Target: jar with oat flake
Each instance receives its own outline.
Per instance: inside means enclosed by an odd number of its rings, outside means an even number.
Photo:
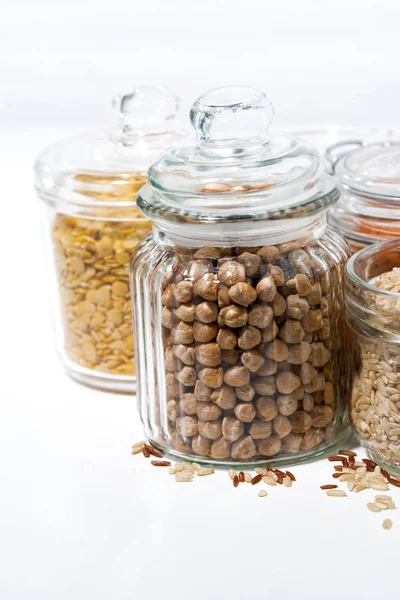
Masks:
[[[342,273],[349,250],[341,235],[326,224],[326,212],[340,195],[332,178],[325,173],[318,153],[309,143],[283,135],[271,136],[269,130],[273,109],[265,95],[256,89],[240,88],[218,88],[197,99],[191,110],[191,120],[197,135],[197,145],[179,147],[162,155],[149,171],[149,183],[140,190],[137,203],[144,216],[153,221],[153,231],[131,261],[131,283],[135,306],[135,337],[138,372],[138,401],[146,434],[155,447],[170,455],[212,464],[256,464],[297,462],[322,453],[340,439],[346,423],[346,396],[348,388],[348,357],[343,308]]]
[[[400,473],[400,241],[390,240],[359,251],[349,261],[346,267],[345,286],[347,320],[353,332],[353,365],[350,404],[353,427],[361,443],[366,448],[372,459],[389,469]]]
[[[35,182],[38,195],[43,201],[49,230],[47,253],[51,259],[51,269],[54,274],[52,306],[54,313],[57,347],[64,367],[74,379],[100,389],[133,393],[136,384],[132,330],[132,316],[128,272],[130,255],[151,228],[149,220],[141,215],[136,206],[136,193],[146,181],[146,170],[163,150],[183,135],[177,117],[178,99],[162,88],[143,88],[114,99],[114,105],[117,111],[117,121],[114,128],[68,139],[50,147],[41,154],[35,163]]]

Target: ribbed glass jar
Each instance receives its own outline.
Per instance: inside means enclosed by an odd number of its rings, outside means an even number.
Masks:
[[[233,465],[298,462],[324,452],[338,441],[346,425],[346,398],[348,387],[348,350],[343,308],[342,272],[349,250],[341,235],[326,225],[326,211],[339,195],[313,149],[299,140],[268,137],[260,127],[269,125],[271,107],[263,94],[254,90],[230,88],[212,91],[195,102],[191,115],[200,142],[196,148],[179,148],[162,157],[149,171],[149,183],[138,194],[138,207],[153,223],[153,232],[142,243],[131,261],[132,297],[136,298],[134,316],[140,414],[149,440],[166,454],[208,464]]]

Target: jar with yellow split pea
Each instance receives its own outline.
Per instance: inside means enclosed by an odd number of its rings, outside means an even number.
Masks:
[[[129,286],[128,267],[131,254],[151,230],[150,221],[139,212],[136,206],[136,194],[147,180],[146,171],[164,149],[173,144],[185,134],[177,118],[179,100],[164,88],[142,87],[113,99],[118,121],[113,128],[67,139],[48,148],[40,155],[35,164],[35,186],[45,214],[46,234],[46,253],[51,274],[51,302],[55,326],[56,344],[61,361],[68,374],[79,382],[96,388],[117,392],[135,392],[136,386],[132,324],[132,306]]]

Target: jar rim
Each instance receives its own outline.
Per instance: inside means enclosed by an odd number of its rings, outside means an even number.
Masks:
[[[367,260],[384,251],[398,250],[400,255],[400,240],[396,238],[396,239],[385,240],[384,242],[371,245],[358,251],[350,257],[345,266],[345,276],[348,281],[363,289],[363,290],[384,296],[399,299],[400,297],[400,293],[387,290],[378,287],[369,281],[367,281],[357,273],[357,263],[361,260]],[[400,261],[398,266],[400,267]]]

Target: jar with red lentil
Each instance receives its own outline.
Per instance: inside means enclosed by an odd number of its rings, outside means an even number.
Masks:
[[[343,308],[342,271],[350,250],[339,233],[327,225],[326,213],[340,195],[332,178],[325,173],[317,151],[306,142],[283,135],[269,136],[273,108],[264,94],[256,89],[238,87],[214,89],[198,99],[191,108],[191,120],[197,135],[197,145],[178,147],[162,155],[149,170],[149,181],[138,194],[138,205],[145,217],[151,219],[154,229],[131,260],[131,287],[135,303],[134,319],[140,413],[149,441],[168,455],[206,463],[226,465],[299,462],[324,452],[340,439],[347,424],[348,357]]]
[[[181,137],[181,129],[176,117],[178,99],[162,88],[138,88],[132,92],[113,100],[119,118],[114,128],[71,138],[50,147],[41,154],[35,163],[35,181],[37,192],[43,203],[49,270],[52,274],[52,303],[57,347],[62,363],[69,375],[80,382],[97,388],[120,392],[134,392],[136,384],[132,327],[132,314],[128,272],[131,253],[151,229],[149,220],[138,211],[136,204],[136,193],[146,181],[146,171],[162,150]]]
[[[398,133],[396,139],[391,138],[379,143],[353,142],[337,145],[328,151],[338,182],[341,188],[341,197],[339,201],[330,211],[330,222],[336,227],[341,230],[350,245],[353,252],[376,242],[400,236],[400,137]]]

